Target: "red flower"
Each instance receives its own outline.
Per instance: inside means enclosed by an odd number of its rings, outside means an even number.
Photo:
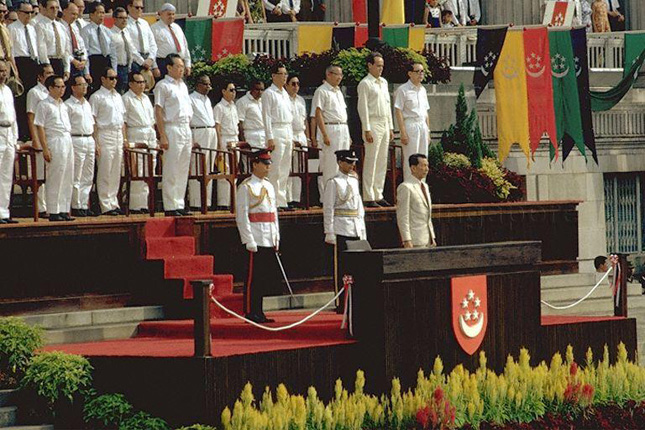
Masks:
[[[578,366],[576,362],[575,361],[571,363],[570,368],[570,375],[574,376],[577,374]]]
[[[417,423],[420,424],[423,429],[427,428],[427,425],[429,420],[430,410],[428,406],[425,406],[427,407],[418,410],[416,416]]]

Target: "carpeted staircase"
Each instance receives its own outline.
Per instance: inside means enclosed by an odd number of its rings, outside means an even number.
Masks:
[[[190,284],[190,280],[203,279],[212,280],[214,287],[213,295],[226,307],[240,314],[243,312],[243,295],[233,293],[233,276],[229,274],[213,274],[214,257],[210,255],[195,255],[195,237],[177,235],[175,224],[175,218],[165,217],[163,218],[152,218],[147,221],[145,227],[146,259],[152,261],[163,261],[164,268],[163,272],[165,280],[181,280],[179,285],[183,285],[183,290],[180,295],[182,303],[167,303],[174,308],[190,309],[193,296],[192,288]],[[211,302],[211,318],[226,318],[231,317]]]

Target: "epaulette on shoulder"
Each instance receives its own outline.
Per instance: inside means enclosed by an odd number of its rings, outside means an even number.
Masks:
[[[244,179],[241,183],[240,185],[246,185],[251,179],[251,177],[247,177],[249,178]]]

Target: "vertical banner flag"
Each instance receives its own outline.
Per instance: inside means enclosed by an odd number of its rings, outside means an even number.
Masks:
[[[367,0],[352,0],[352,7],[353,21],[356,23],[367,23]]]
[[[345,27],[341,27],[335,26],[332,33],[332,40],[333,48],[337,50],[342,50],[354,47],[355,33],[356,26]]]
[[[201,19],[191,19],[187,20],[185,33],[193,62],[206,61],[211,59],[212,29],[212,18],[203,18]]]
[[[645,49],[645,33],[624,33],[624,39],[625,53],[623,69],[623,76],[627,76],[633,64],[635,64],[638,58]]]
[[[570,135],[569,145],[575,143],[583,155],[585,155],[579,99],[572,42],[569,31],[550,31],[549,35],[553,88],[554,109],[556,119],[557,139],[560,143],[565,135]],[[563,146],[563,161],[565,160],[572,148]]]
[[[107,13],[105,17],[104,16],[103,25],[104,25],[108,28],[112,28],[114,25],[114,18],[111,16],[107,16]]]
[[[493,29],[489,29],[477,28],[476,65],[473,81],[477,99],[485,88],[487,84],[493,77],[493,73],[497,64],[506,37],[507,27]]]
[[[594,161],[598,164],[592,118],[589,88],[589,72],[587,52],[587,37],[585,28],[571,30],[571,34],[578,91],[579,98],[584,145],[591,151]],[[571,147],[574,145],[569,141],[571,137],[566,134],[563,139],[563,147]]]
[[[234,18],[237,5],[237,0],[199,0],[197,11],[197,17],[213,16],[215,18]]]
[[[156,15],[144,15],[143,18],[145,20],[151,25],[152,25],[157,22],[158,19],[158,15],[154,14]]]
[[[548,33],[546,27],[540,28],[524,28],[524,41],[528,103],[531,154],[533,157],[544,133],[548,134],[553,152],[557,159],[557,149],[558,145],[553,100],[553,91],[549,50]]]
[[[642,66],[645,62],[645,45],[640,45],[644,48],[636,59],[626,71],[625,75],[617,85],[606,91],[590,91],[591,107],[593,111],[604,111],[609,110],[619,103],[631,88],[637,78]],[[627,47],[631,35],[628,33],[625,34],[625,43]]]
[[[333,27],[330,25],[318,25],[300,24],[298,27],[298,56],[306,52],[313,53],[320,53],[325,51],[331,49]]]
[[[575,2],[559,1],[546,1],[545,8],[545,12],[543,20],[543,25],[549,25],[557,27],[566,26],[570,26],[572,25],[575,8]]]
[[[423,52],[425,45],[425,28],[421,26],[414,27],[410,25],[409,30],[409,39],[408,44],[410,49],[419,52]]]
[[[186,24],[186,18],[179,18],[174,21],[182,30],[185,34]]]
[[[212,37],[211,60],[216,61],[231,54],[241,54],[243,50],[244,22],[244,18],[235,18],[233,19],[222,19],[212,21]]]
[[[369,38],[368,26],[364,25],[359,25],[361,26],[356,26],[354,36],[354,47],[363,47]]]
[[[409,31],[408,26],[402,27],[393,27],[387,26],[382,29],[382,40],[392,47],[407,48],[408,44]]]
[[[404,0],[382,0],[381,15],[381,22],[387,24],[404,24],[405,20]]]

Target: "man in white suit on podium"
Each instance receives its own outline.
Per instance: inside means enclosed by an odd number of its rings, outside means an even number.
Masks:
[[[410,178],[401,183],[397,189],[397,203],[396,207],[398,227],[404,248],[423,247],[431,247],[436,246],[436,238],[431,217],[431,200],[428,186],[425,180],[429,170],[427,157],[422,154],[412,154],[409,158],[410,169],[412,174]]]

